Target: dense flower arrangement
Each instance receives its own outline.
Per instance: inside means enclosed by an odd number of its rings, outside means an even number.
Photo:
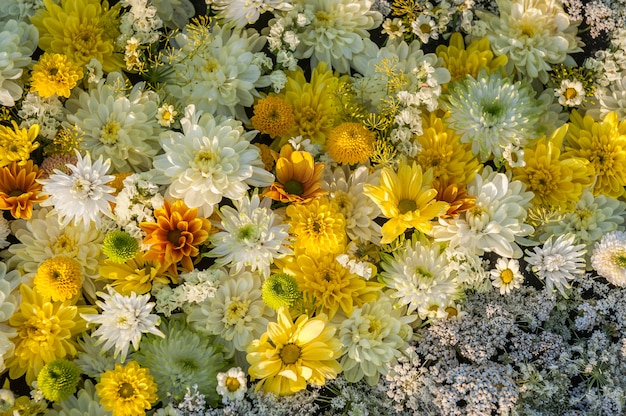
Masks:
[[[626,410],[626,5],[620,0],[205,0],[2,0],[0,10],[0,415],[102,416],[309,415],[624,415]]]

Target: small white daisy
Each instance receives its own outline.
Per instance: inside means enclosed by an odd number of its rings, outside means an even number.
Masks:
[[[242,400],[247,389],[247,381],[245,372],[239,367],[234,367],[223,373],[218,373],[217,378],[218,382],[217,391],[223,397],[221,402],[226,403],[229,401],[237,401]]]
[[[427,44],[430,39],[434,39],[435,40],[439,38],[439,34],[436,30],[436,24],[433,18],[424,14],[420,14],[417,19],[411,23],[412,31],[420,40],[422,43]]]
[[[53,206],[58,213],[61,225],[65,226],[71,222],[75,225],[82,224],[88,229],[92,221],[99,226],[101,214],[111,217],[111,206],[109,202],[115,200],[111,194],[115,189],[107,185],[115,177],[107,174],[110,167],[110,160],[103,161],[102,155],[92,164],[91,157],[88,152],[84,158],[76,151],[77,159],[76,165],[66,164],[71,172],[67,174],[57,169],[48,179],[38,180],[43,186],[43,194],[49,195],[48,199],[42,202],[41,206]]]
[[[556,89],[554,93],[558,100],[560,105],[568,107],[576,107],[582,104],[584,100],[586,93],[583,84],[577,80],[563,79],[558,89]]]
[[[121,361],[124,362],[131,343],[137,351],[143,333],[149,333],[163,337],[163,333],[157,329],[160,319],[158,315],[150,313],[155,305],[150,299],[150,294],[138,295],[134,292],[129,296],[122,296],[109,286],[108,293],[98,292],[97,295],[104,301],[96,301],[96,305],[103,311],[99,314],[80,314],[89,324],[100,324],[100,327],[91,335],[99,338],[95,345],[104,344],[101,351],[108,351],[111,347],[115,347],[114,359],[121,353]]]
[[[585,267],[585,261],[583,257],[585,254],[585,244],[574,245],[575,235],[570,233],[570,234],[561,235],[553,242],[551,237],[544,243],[543,247],[535,247],[533,252],[526,250],[527,257],[524,258],[530,265],[532,270],[540,279],[545,280],[547,289],[551,291],[556,288],[563,294],[565,294],[565,289],[570,287],[568,281],[584,273]]]
[[[622,287],[626,286],[626,232],[616,231],[603,236],[601,241],[596,243],[591,259],[591,264],[598,274],[606,279],[612,284]]]
[[[512,289],[516,289],[520,287],[524,279],[524,278],[519,269],[519,263],[516,259],[498,258],[495,268],[490,271],[493,286],[499,288],[501,295],[506,295],[510,293]]]

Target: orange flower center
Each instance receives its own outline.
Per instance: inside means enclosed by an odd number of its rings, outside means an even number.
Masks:
[[[168,231],[167,236],[168,241],[177,246],[180,244],[180,241],[182,234],[180,230],[176,229],[177,230],[172,230]]]

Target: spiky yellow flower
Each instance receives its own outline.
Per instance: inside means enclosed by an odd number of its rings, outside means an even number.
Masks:
[[[374,149],[375,133],[369,130],[360,123],[348,122],[344,122],[333,129],[330,134],[327,140],[327,150],[329,155],[340,164],[346,164],[351,165],[359,163],[364,163],[368,160]]]
[[[107,371],[101,375],[100,381],[96,386],[97,393],[100,398],[100,402],[107,411],[112,411],[112,416],[143,416],[158,399],[157,393],[157,386],[147,368],[141,368],[136,361],[131,361],[124,366],[116,364],[115,369]]]
[[[481,165],[471,149],[471,143],[461,143],[457,134],[452,130],[447,128],[442,119],[435,113],[423,114],[423,133],[415,138],[422,148],[415,158],[418,164],[425,170],[432,169],[433,173],[433,179],[461,185],[467,185],[479,170]]]
[[[125,296],[135,293],[139,295],[147,293],[151,290],[153,284],[158,283],[168,285],[170,282],[177,283],[177,278],[170,275],[162,265],[157,261],[147,260],[142,252],[138,252],[133,259],[128,260],[122,264],[109,260],[105,260],[100,267],[99,272],[102,277],[111,280],[108,284],[113,287],[116,291]]]
[[[0,210],[8,210],[15,219],[29,219],[32,215],[34,204],[44,201],[48,196],[41,195],[42,187],[36,180],[42,178],[42,171],[34,164],[31,159],[23,166],[19,166],[16,162],[12,162],[7,166],[0,168]]]
[[[519,180],[527,185],[527,190],[532,191],[535,196],[532,202],[536,205],[542,205],[548,208],[555,208],[566,211],[573,207],[580,198],[584,189],[591,185],[594,179],[594,166],[587,160],[580,157],[566,157],[561,154],[561,145],[568,129],[566,124],[555,131],[550,138],[541,140],[531,147],[524,150],[525,166],[513,168],[513,180]]]
[[[384,217],[390,219],[381,227],[382,237],[381,244],[389,244],[409,228],[413,228],[419,232],[428,233],[432,230],[432,220],[437,217],[446,213],[450,205],[446,202],[434,199],[438,191],[432,188],[433,171],[429,169],[423,173],[421,167],[415,163],[409,165],[401,162],[397,174],[391,167],[386,167],[381,170],[380,185],[364,184],[364,193],[374,201],[380,208]]]
[[[286,103],[284,99],[278,96],[271,95],[262,99],[255,105],[253,110],[254,114],[251,121],[254,128],[264,134],[268,134],[272,138],[283,135],[289,132],[293,126],[295,121],[294,115],[291,106]]]
[[[58,256],[45,260],[39,267],[33,281],[35,289],[38,293],[42,294],[45,300],[51,299],[53,302],[69,300],[79,293],[82,286],[82,282],[83,278],[80,266],[76,260],[63,256]]]
[[[276,162],[276,181],[267,188],[262,194],[263,197],[268,197],[276,201],[302,203],[326,194],[327,192],[321,188],[321,181],[324,167],[324,163],[315,163],[312,155],[305,151],[294,151],[290,144],[283,146]]]
[[[341,355],[341,342],[334,336],[337,328],[328,323],[327,317],[323,314],[310,318],[306,315],[300,315],[294,323],[289,313],[284,307],[277,312],[277,322],[268,322],[267,331],[260,338],[253,341],[247,349],[247,361],[251,364],[249,372],[252,379],[260,379],[256,386],[257,390],[261,389],[281,396],[293,394],[306,388],[308,382],[320,386],[324,385],[327,379],[333,379],[343,370],[337,360]]]
[[[293,205],[288,206],[286,210],[286,214],[289,219],[290,229],[290,233],[295,236],[294,249],[302,249],[306,254],[318,256],[321,253],[329,253],[336,252],[344,246],[346,242],[345,219],[339,210],[335,203],[324,197],[313,201],[307,204]]]
[[[14,380],[25,374],[28,385],[34,381],[44,365],[59,358],[72,357],[76,355],[78,345],[75,340],[76,336],[86,329],[86,322],[81,318],[81,314],[97,314],[96,308],[89,306],[72,306],[69,301],[61,302],[52,302],[45,300],[43,296],[26,285],[21,285],[20,289],[21,297],[20,309],[9,318],[9,325],[17,330],[17,336],[11,339],[15,345],[14,355],[6,361],[6,365],[9,370],[9,377]]]
[[[451,77],[450,83],[454,82],[461,79],[467,75],[477,78],[480,69],[485,68],[489,73],[504,67],[507,63],[508,59],[506,55],[501,55],[495,58],[490,46],[489,38],[485,37],[473,40],[466,48],[464,40],[461,33],[456,32],[450,37],[449,46],[439,45],[436,49],[437,56],[443,59],[443,66],[449,70]]]
[[[59,4],[52,0],[43,0],[44,7],[38,10],[31,19],[32,23],[36,26],[39,32],[39,47],[46,52],[64,54],[72,61],[80,66],[87,64],[93,57],[102,63],[104,72],[111,72],[119,70],[125,66],[122,52],[116,52],[116,41],[119,34],[119,18],[121,7],[121,2],[110,8],[107,0],[64,0]]]
[[[565,152],[562,158],[570,158],[577,157],[590,161],[597,177],[593,190],[594,195],[604,195],[616,198],[623,194],[626,183],[626,120],[619,120],[617,112],[609,112],[602,121],[597,122],[591,117],[587,115],[583,118],[575,109],[570,115],[570,123],[566,138]]]
[[[11,121],[13,128],[4,125],[0,125],[0,167],[6,166],[12,162],[16,162],[20,166],[26,165],[31,153],[39,147],[39,142],[35,141],[39,133],[40,129],[39,125],[35,124],[26,129],[20,129],[18,125],[15,121]]]
[[[301,291],[307,296],[314,299],[316,311],[326,313],[331,320],[339,310],[347,316],[351,315],[355,307],[359,307],[368,302],[376,301],[378,297],[378,292],[385,286],[375,281],[368,281],[354,273],[336,261],[336,254],[330,253],[317,256],[311,256],[304,254],[299,254],[291,261],[286,263],[284,271],[294,276]]]
[[[36,92],[43,98],[48,98],[56,94],[61,97],[69,98],[71,91],[83,76],[83,71],[81,67],[73,63],[66,55],[54,53],[44,53],[41,57],[38,63],[34,65],[32,72],[31,85],[31,90]]]

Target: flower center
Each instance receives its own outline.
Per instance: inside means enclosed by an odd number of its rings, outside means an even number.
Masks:
[[[257,235],[257,233],[258,229],[256,225],[252,224],[247,224],[240,228],[238,231],[237,239],[241,241],[254,240]]]
[[[408,212],[411,212],[417,209],[417,205],[415,201],[410,199],[401,199],[398,204],[398,208],[401,214],[404,214]]]
[[[228,390],[228,391],[233,392],[237,391],[241,385],[238,379],[234,377],[227,377],[225,383],[225,385]]]
[[[121,128],[120,124],[116,121],[110,121],[101,129],[101,136],[100,141],[107,145],[113,145],[117,143],[119,137],[118,133]]]
[[[168,241],[172,243],[173,245],[178,246],[180,243],[180,239],[182,234],[180,230],[176,229],[168,231],[167,236]]]
[[[564,95],[567,100],[569,100],[577,96],[577,92],[575,88],[567,88]]]
[[[226,320],[226,325],[230,326],[235,325],[246,317],[247,312],[249,307],[249,301],[245,301],[243,302],[239,300],[239,296],[235,298],[233,298],[228,306],[225,316]]]
[[[623,252],[616,254],[613,258],[614,263],[620,267],[622,268],[626,268],[626,252]]]
[[[288,193],[293,195],[302,196],[304,189],[303,185],[299,182],[294,180],[289,180],[284,185],[285,189]]]
[[[449,315],[447,315],[448,318],[452,318],[458,316],[458,311],[455,307],[449,306],[445,308],[445,312]]]
[[[301,355],[301,351],[300,347],[292,343],[290,343],[282,347],[279,354],[280,358],[285,365],[293,364],[297,362]]]
[[[503,270],[500,275],[501,279],[504,284],[509,284],[514,279],[514,275],[512,271],[511,270],[507,268],[508,269]]]
[[[119,389],[118,388],[118,393],[121,398],[126,399],[133,397],[135,393],[135,389],[131,384],[127,382],[123,382],[122,384],[121,382]]]

